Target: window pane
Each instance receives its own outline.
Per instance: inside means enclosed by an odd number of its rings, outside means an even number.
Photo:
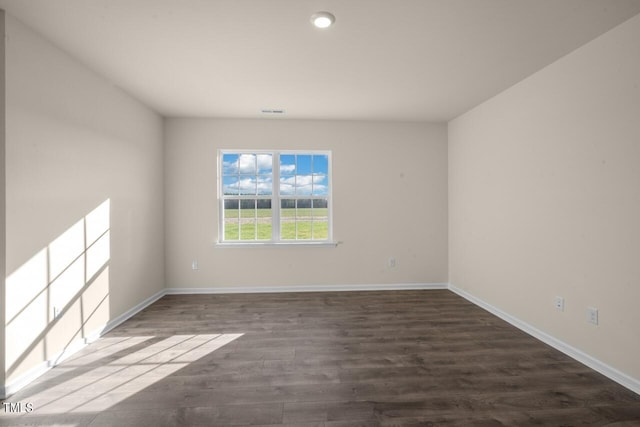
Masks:
[[[256,240],[256,200],[245,200],[240,200],[240,217],[239,221],[240,225],[240,240]]]
[[[292,175],[296,173],[295,160],[295,155],[280,155],[280,175]]]
[[[239,185],[239,194],[246,195],[255,195],[257,188],[257,178],[254,176],[240,176]]]
[[[273,169],[272,156],[271,154],[257,154],[257,164],[258,174],[271,174]]]
[[[235,176],[223,176],[223,195],[239,195],[239,179]]]
[[[312,195],[312,189],[313,175],[296,175],[296,195]]]
[[[290,240],[295,239],[296,234],[295,231],[295,216],[296,218],[295,200],[291,199],[281,199],[280,222],[280,232],[282,240]]]
[[[294,195],[295,193],[295,183],[296,177],[294,176],[281,176],[280,179],[280,194],[283,195]]]
[[[240,225],[240,240],[256,240],[256,223],[255,219],[242,219]]]
[[[328,220],[324,220],[322,221],[313,221],[313,227],[312,238],[315,240],[328,240]]]
[[[269,216],[271,216],[271,200],[269,199],[258,199],[256,202],[256,206],[258,210],[258,217]]]
[[[224,231],[224,239],[227,240],[239,240],[239,222],[235,221],[236,222],[226,221],[225,220]]]
[[[272,236],[272,207],[270,199],[258,199],[256,203],[257,208],[256,213],[257,240],[271,240]]]
[[[265,221],[261,223],[260,222],[258,223],[257,238],[259,240],[271,240],[272,238],[272,223],[271,218],[268,218],[268,221]]]
[[[312,238],[315,239],[324,240],[328,239],[328,199],[313,199],[313,206],[312,215],[313,223]]]
[[[312,238],[312,199],[301,199],[296,201],[296,239],[301,240],[306,240]]]
[[[224,228],[224,240],[239,240],[239,204],[237,200],[224,200],[224,220],[223,224]]]
[[[230,199],[224,201],[225,213],[225,218],[227,217],[231,217],[238,218],[239,201],[237,200]]]
[[[324,198],[326,199],[313,199],[312,204],[314,211],[314,215],[321,215],[327,217],[328,217],[328,199]]]
[[[256,174],[256,154],[241,154],[239,158],[239,174]]]
[[[310,214],[310,208],[312,208],[312,200],[310,199],[298,199],[296,205],[298,209],[297,215],[298,217],[303,216],[309,216]]]
[[[243,199],[245,200],[240,200],[241,218],[254,218],[255,216],[256,200],[254,199]]]
[[[300,175],[312,174],[312,155],[297,155],[297,168],[296,173]]]
[[[328,195],[328,180],[326,175],[313,175],[313,186],[312,195]]]
[[[289,220],[281,219],[281,228],[280,232],[281,236],[281,240],[295,240],[296,233],[295,229],[296,225],[295,223],[295,219],[287,219]]]
[[[291,216],[295,217],[295,200],[293,199],[282,199],[281,202],[281,216]]]
[[[273,189],[273,181],[271,175],[257,176],[257,195],[271,195],[273,192],[272,187]]]
[[[328,156],[326,155],[314,155],[313,158],[313,172],[314,174],[318,174],[327,175],[328,173]]]
[[[309,220],[300,220],[296,222],[296,240],[310,240],[312,237],[312,222]]]
[[[239,155],[235,154],[223,154],[222,160],[223,166],[223,175],[230,175],[238,173],[238,163]]]

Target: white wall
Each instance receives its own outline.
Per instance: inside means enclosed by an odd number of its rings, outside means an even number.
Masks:
[[[640,14],[499,95],[449,123],[449,252],[451,284],[574,347],[631,377],[640,380],[640,309],[640,133]],[[587,306],[599,308],[600,324],[595,326],[586,322]],[[565,312],[556,311],[551,303],[556,295],[565,297]]]
[[[168,119],[165,128],[166,279],[168,287],[280,287],[284,286],[431,283],[447,282],[447,219],[446,126],[426,124],[322,121],[261,120]],[[334,239],[344,243],[335,248],[320,247],[270,248],[216,248],[218,219],[216,167],[217,149],[305,149],[332,150],[333,169]],[[389,269],[386,265],[388,257],[397,257],[397,268]],[[200,270],[191,271],[191,261],[198,259]]]
[[[159,116],[65,54],[9,15],[6,30],[6,238],[7,300],[6,333],[7,379],[9,383],[97,329],[164,287],[163,256],[163,198],[162,121]],[[54,305],[64,313],[54,320]]]

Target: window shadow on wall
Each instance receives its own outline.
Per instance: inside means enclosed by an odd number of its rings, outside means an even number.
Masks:
[[[97,335],[109,320],[110,211],[110,200],[107,199],[64,232],[17,269],[6,278],[6,363],[9,382],[18,378],[28,376],[32,372],[41,370],[43,364],[54,365],[77,346],[84,344],[91,335]]]

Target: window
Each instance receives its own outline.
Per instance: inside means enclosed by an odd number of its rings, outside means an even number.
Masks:
[[[232,151],[222,150],[219,154],[220,241],[225,243],[242,242],[282,243],[309,242],[328,242],[332,239],[331,224],[331,152],[265,151]]]

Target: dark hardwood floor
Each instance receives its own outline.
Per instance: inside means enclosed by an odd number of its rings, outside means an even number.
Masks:
[[[447,290],[432,291],[352,292],[166,296],[10,398],[7,402],[31,403],[34,411],[20,415],[0,413],[0,425],[77,426],[193,426],[244,425],[349,427],[364,426],[640,426],[640,396],[628,390],[522,332]]]

